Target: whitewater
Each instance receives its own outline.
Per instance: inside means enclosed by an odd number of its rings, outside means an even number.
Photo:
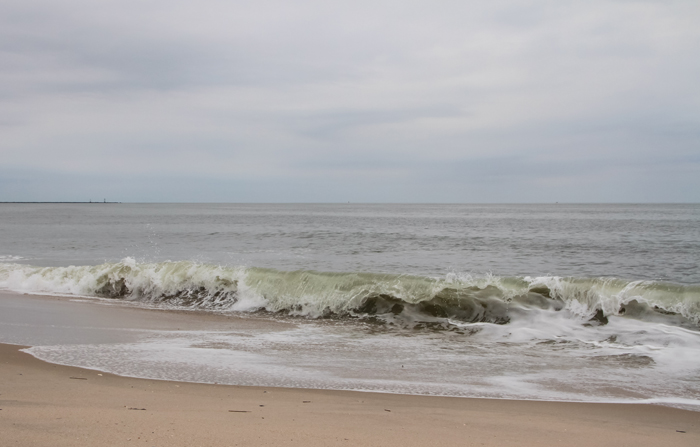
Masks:
[[[28,352],[44,360],[139,377],[214,383],[356,390],[453,396],[602,402],[649,402],[700,410],[700,205],[97,205],[3,205],[0,209],[0,289],[16,296],[51,295],[100,307],[101,312],[114,312],[118,306],[161,312],[185,311],[192,320],[214,313],[232,323],[224,328],[201,325],[185,331],[142,328],[138,337],[105,342],[33,336],[20,328],[35,323],[0,317],[0,341],[32,345]]]

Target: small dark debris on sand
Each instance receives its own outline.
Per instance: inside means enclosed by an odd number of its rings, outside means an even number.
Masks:
[[[250,413],[250,411],[244,410],[228,410],[228,412],[241,413]]]
[[[71,377],[73,376],[69,377],[70,379],[79,380],[88,380],[87,378],[81,377]]]
[[[145,408],[141,408],[129,407],[128,410],[136,410],[143,411],[147,410]]]

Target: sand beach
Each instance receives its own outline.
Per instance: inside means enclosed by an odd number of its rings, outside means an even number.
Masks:
[[[700,290],[697,269],[697,206],[659,206],[293,205],[134,205],[92,208],[62,205],[3,207],[0,272],[0,446],[254,446],[265,445],[440,446],[595,446],[700,446]]]
[[[127,378],[92,370],[49,364],[20,351],[22,346],[2,344],[0,348],[0,430],[5,446],[51,445],[56,446],[266,446],[271,445],[326,446],[331,445],[374,446],[445,446],[449,445],[490,446],[581,446],[604,445],[627,446],[697,446],[700,442],[700,413],[653,405],[597,404],[414,396],[356,392],[228,386]]]

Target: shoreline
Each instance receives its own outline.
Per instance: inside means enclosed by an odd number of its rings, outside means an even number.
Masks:
[[[362,392],[204,384],[124,377],[93,370],[47,363],[19,350],[28,346],[0,344],[0,430],[7,445],[166,445],[170,446],[287,445],[321,446],[330,445],[404,446],[443,445],[551,445],[563,443],[574,446],[594,445],[649,446],[670,442],[678,446],[700,444],[700,419],[696,412],[649,404],[580,403],[421,396]]]
[[[229,375],[218,373],[214,367],[206,378],[194,369],[180,371],[183,358],[164,360],[169,367],[156,374],[146,374],[153,371],[149,354],[132,357],[110,347],[122,344],[137,343],[158,333],[177,334],[181,332],[241,333],[248,337],[297,329],[303,321],[272,319],[255,315],[236,315],[214,311],[155,307],[143,303],[76,295],[27,293],[2,290],[0,294],[0,343],[35,347],[29,351],[38,359],[56,365],[81,367],[138,379],[166,380],[203,384],[222,384],[242,386],[263,386],[284,388],[328,390],[403,395],[505,400],[510,401],[588,403],[632,405],[660,405],[700,412],[696,402],[683,398],[688,395],[678,394],[676,399],[651,398],[553,399],[542,393],[526,395],[482,395],[478,392],[466,395],[458,393],[417,392],[412,389],[389,389],[382,387],[351,386],[346,382],[326,384],[305,379],[298,375],[295,380],[288,380],[283,376],[267,376],[267,363],[253,360],[254,369],[239,369],[239,365],[229,360],[226,367],[235,370],[244,379],[230,380]],[[76,350],[83,361],[63,361],[61,356],[52,355],[50,349],[42,353],[42,348],[58,345],[72,346],[85,344],[93,345],[90,352]],[[199,342],[197,348],[220,349],[223,355],[227,352],[226,342],[211,338]],[[270,354],[271,365],[275,365],[274,354]],[[122,359],[115,363],[111,358]],[[160,351],[152,351],[157,357]],[[221,360],[213,359],[215,364]]]

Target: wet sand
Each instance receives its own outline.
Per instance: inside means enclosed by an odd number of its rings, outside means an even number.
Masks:
[[[495,400],[395,395],[372,393],[196,384],[129,378],[79,368],[48,364],[20,351],[21,346],[0,344],[0,430],[3,446],[51,445],[56,446],[200,446],[265,446],[292,445],[315,446],[341,445],[364,446],[417,446],[442,445],[507,446],[564,445],[573,446],[612,445],[619,446],[700,446],[700,413],[651,405],[597,404]]]

